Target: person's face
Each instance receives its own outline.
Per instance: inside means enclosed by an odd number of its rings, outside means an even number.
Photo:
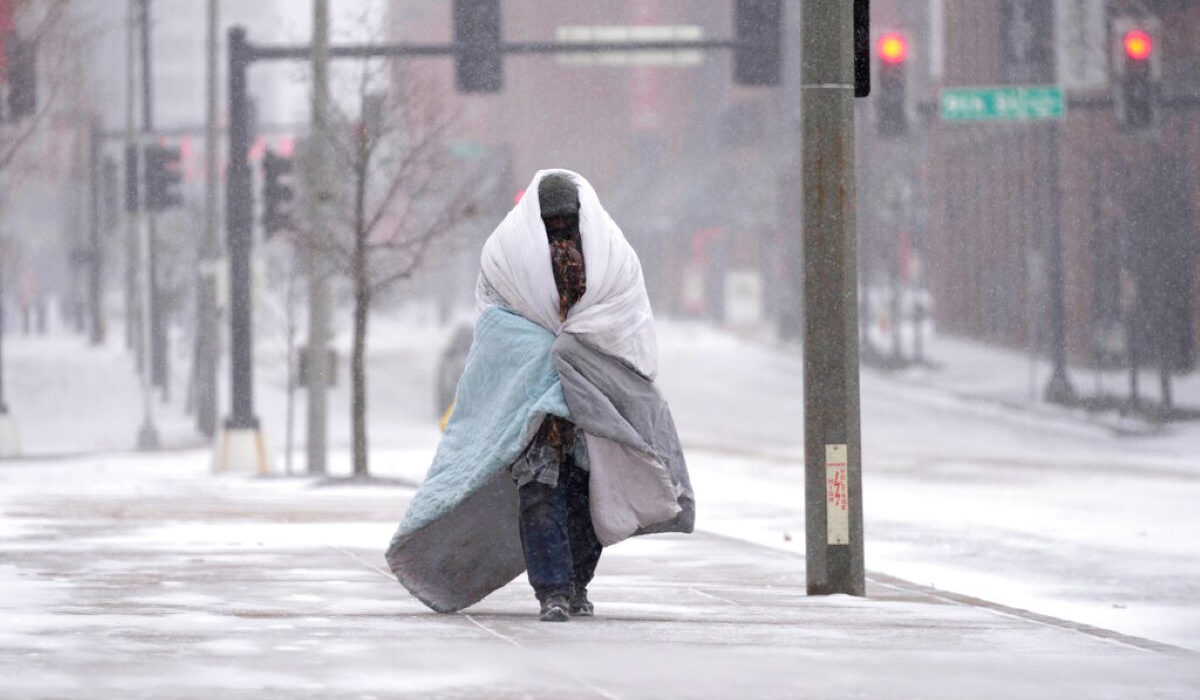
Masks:
[[[578,215],[554,215],[543,219],[549,240],[552,242],[559,240],[570,239],[578,229]]]

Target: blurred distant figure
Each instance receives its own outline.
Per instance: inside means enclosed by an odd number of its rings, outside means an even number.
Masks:
[[[45,302],[40,292],[36,274],[31,268],[24,268],[19,291],[19,300],[22,323],[22,331],[26,336],[36,331],[39,334],[46,334],[46,323]]]

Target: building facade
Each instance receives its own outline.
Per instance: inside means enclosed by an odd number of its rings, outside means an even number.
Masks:
[[[1072,362],[1105,366],[1117,364],[1165,364],[1177,372],[1193,368],[1200,335],[1200,246],[1200,4],[1173,0],[1133,1],[931,0],[927,3],[873,2],[876,26],[896,26],[911,35],[910,134],[900,141],[880,138],[873,122],[875,106],[868,103],[860,109],[861,182],[870,182],[872,162],[896,157],[917,193],[905,216],[920,235],[939,328],[945,331],[1005,345],[1045,350],[1049,341],[1047,300],[1052,292],[1051,239],[1061,236],[1066,343]],[[955,122],[940,118],[939,93],[948,87],[1053,84],[1063,87],[1067,103],[1065,117],[1056,120]],[[1113,99],[1120,79],[1121,35],[1126,24],[1149,27],[1161,69],[1161,109],[1153,126],[1143,129],[1122,128]],[[887,199],[882,189],[868,185],[866,199]]]
[[[565,167],[587,176],[640,255],[651,296],[660,313],[702,317],[752,325],[770,322],[788,310],[780,303],[790,267],[780,244],[789,203],[799,202],[798,76],[797,7],[787,2],[783,84],[777,88],[753,88],[734,85],[731,53],[682,51],[590,56],[525,55],[504,58],[503,90],[495,94],[461,95],[454,93],[454,64],[448,59],[414,61],[414,67],[436,77],[453,109],[461,113],[463,145],[502,150],[510,158],[507,207],[540,167]],[[507,42],[642,35],[726,38],[732,36],[733,2],[700,3],[683,0],[610,0],[587,3],[532,0],[501,3],[501,32]],[[389,37],[400,41],[437,42],[452,37],[451,4],[401,0],[389,4]],[[799,232],[800,221],[794,217],[786,226]],[[479,241],[492,229],[480,222]]]

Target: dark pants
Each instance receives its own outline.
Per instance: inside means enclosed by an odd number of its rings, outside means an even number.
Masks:
[[[602,551],[592,525],[589,507],[588,472],[576,467],[572,459],[567,458],[561,466],[557,485],[553,487],[534,481],[520,487],[520,531],[529,580],[540,602],[558,594],[570,598],[575,592],[584,590],[592,578]]]

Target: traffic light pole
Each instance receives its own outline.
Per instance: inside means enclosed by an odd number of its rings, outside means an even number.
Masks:
[[[249,115],[246,75],[248,66],[244,31],[236,28],[230,31],[229,52],[229,96],[230,138],[226,196],[228,233],[227,243],[231,258],[230,282],[233,305],[230,312],[232,387],[231,413],[226,428],[241,429],[257,429],[259,424],[253,409],[252,354],[251,262],[252,246],[252,176],[248,156],[250,144]]]
[[[806,548],[807,591],[811,595],[842,593],[865,596],[865,580],[861,496],[861,461],[856,266],[854,143],[854,3],[810,0],[801,4],[803,35],[801,78],[802,98],[804,217],[804,353]]]
[[[250,145],[247,73],[251,58],[244,28],[234,27],[229,32],[228,54],[229,68],[229,151],[226,187],[227,245],[230,269],[230,299],[231,411],[225,423],[214,464],[215,471],[253,471],[261,474],[269,470],[259,421],[253,410],[253,358],[251,274],[253,209],[252,176],[248,155]]]

